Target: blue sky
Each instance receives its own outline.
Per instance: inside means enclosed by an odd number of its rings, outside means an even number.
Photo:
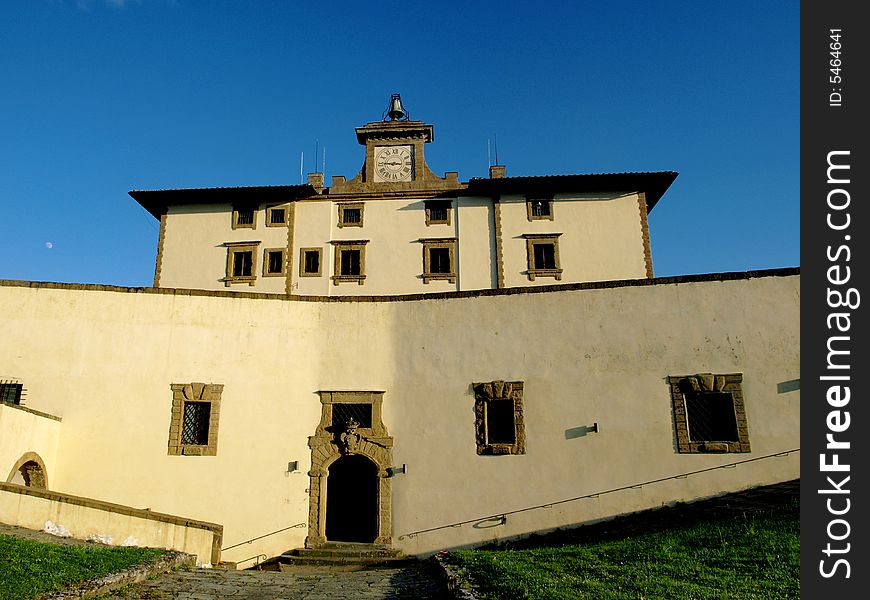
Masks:
[[[126,194],[131,189],[298,184],[302,152],[306,171],[321,170],[325,147],[326,175],[355,176],[364,158],[352,129],[380,118],[391,93],[400,92],[411,117],[435,125],[435,141],[427,147],[427,162],[436,173],[458,170],[461,180],[487,176],[487,143],[497,142],[499,162],[506,164],[508,176],[671,170],[681,173],[650,216],[654,271],[660,276],[794,266],[799,265],[799,3],[790,1],[524,2],[408,2],[400,3],[191,0],[4,0],[0,5],[0,229],[0,278],[139,286],[151,285],[159,224]]]

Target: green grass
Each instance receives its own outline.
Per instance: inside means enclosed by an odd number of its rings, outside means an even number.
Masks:
[[[127,547],[81,546],[39,543],[35,541],[0,535],[0,596],[5,600],[13,600],[31,598],[44,593],[61,590],[68,585],[114,573],[147,561],[166,552],[162,550]]]
[[[573,537],[584,536],[584,541],[512,550],[465,550],[452,552],[445,557],[477,591],[482,598],[503,600],[524,599],[561,599],[620,600],[685,599],[784,600],[799,597],[799,505],[792,499],[764,507],[742,510],[707,511],[701,515],[685,514],[669,509],[668,518],[663,520],[661,513],[649,526],[635,520],[628,528],[615,526],[609,534],[605,523],[586,535],[577,530]]]

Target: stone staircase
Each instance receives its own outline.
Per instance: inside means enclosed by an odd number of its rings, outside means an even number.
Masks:
[[[317,571],[326,570],[355,571],[383,566],[397,566],[416,560],[405,555],[400,551],[386,545],[344,542],[329,542],[317,548],[301,548],[290,550],[260,566],[264,570],[279,570],[283,572]]]

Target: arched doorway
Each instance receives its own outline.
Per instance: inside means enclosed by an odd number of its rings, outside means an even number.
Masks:
[[[378,466],[365,456],[357,455],[342,456],[332,463],[328,469],[326,501],[326,540],[331,541],[373,543],[378,535]]]

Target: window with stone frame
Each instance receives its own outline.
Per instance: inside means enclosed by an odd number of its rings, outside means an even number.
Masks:
[[[473,388],[475,395],[475,423],[477,455],[485,455],[525,454],[525,439],[523,409],[523,395],[524,383],[520,381],[493,381],[482,383],[474,383]]]
[[[561,281],[562,271],[560,263],[559,242],[560,233],[549,233],[547,234],[525,234],[521,237],[526,239],[527,253],[527,273],[529,280],[533,281],[538,277],[551,277]]]
[[[226,276],[222,279],[227,287],[234,283],[247,283],[252,286],[256,279],[256,264],[259,242],[247,242],[228,242],[223,244],[227,249]]]
[[[232,229],[238,229],[245,228],[256,229],[256,216],[258,206],[255,204],[238,204],[233,206],[232,219]]]
[[[299,273],[300,277],[318,277],[322,275],[322,248],[300,248],[300,262]]]
[[[0,383],[0,402],[17,405],[20,405],[24,390],[23,386],[20,382],[12,380],[2,380]]]
[[[527,207],[527,217],[529,221],[542,220],[553,220],[553,199],[549,197],[528,197],[526,201]]]
[[[445,280],[451,283],[455,283],[457,278],[456,269],[456,238],[433,238],[419,240],[423,245],[423,271],[422,275],[423,283],[427,284],[433,280]]]
[[[217,384],[192,383],[188,384],[172,384],[170,387],[173,393],[168,449],[168,455],[181,455],[212,456],[216,455],[220,407],[223,385]]]
[[[264,252],[263,275],[267,277],[281,276],[284,275],[285,269],[285,253],[283,248],[268,248]]]
[[[266,208],[266,227],[282,227],[286,225],[287,221],[287,209],[283,206],[277,206],[273,207]]]
[[[363,227],[363,223],[364,203],[342,203],[338,205],[338,227],[342,228],[347,227]]]
[[[452,207],[452,202],[449,200],[431,200],[425,202],[425,224],[428,226],[442,224],[447,225],[451,225]]]
[[[745,405],[742,388],[742,373],[724,374],[701,373],[693,375],[669,376],[668,381],[671,393],[678,453],[743,453],[751,451]]]
[[[334,285],[350,282],[362,285],[366,277],[365,262],[365,248],[369,240],[353,240],[351,241],[333,241],[335,254],[334,261],[334,272],[332,279]]]

